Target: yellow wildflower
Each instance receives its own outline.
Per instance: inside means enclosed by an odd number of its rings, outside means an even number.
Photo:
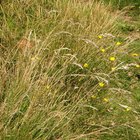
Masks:
[[[116,45],[119,46],[123,43],[120,42],[116,42]]]
[[[135,68],[140,68],[140,65],[138,64],[134,65],[137,67]]]
[[[111,70],[113,71],[117,68],[114,67],[112,67]]]
[[[116,58],[112,56],[108,59],[111,61],[115,61],[116,59]]]
[[[101,35],[99,35],[98,38],[101,39],[104,37]]]
[[[94,99],[98,98],[94,95],[90,96]]]
[[[101,49],[101,52],[105,52],[105,49]]]
[[[131,110],[131,107],[127,107],[126,110],[127,112]]]
[[[100,82],[99,85],[100,87],[104,87],[106,85],[102,82]]]
[[[138,57],[136,56],[140,56],[136,53],[132,53],[131,56]]]
[[[108,101],[109,103],[109,99],[105,98],[102,100],[107,103]]]
[[[88,68],[89,66],[86,62],[83,66],[84,68]]]

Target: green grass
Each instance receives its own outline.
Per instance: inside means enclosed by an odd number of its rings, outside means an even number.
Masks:
[[[104,5],[100,2],[96,2],[91,0],[87,1],[69,0],[56,1],[50,0],[38,0],[22,2],[17,0],[13,1],[6,0],[1,3],[1,18],[2,24],[1,28],[0,59],[0,140],[25,140],[23,139],[32,140],[91,140],[95,139],[104,140],[138,140],[140,136],[140,114],[139,103],[140,99],[139,94],[139,86],[140,82],[138,77],[139,73],[139,40],[135,38],[129,38],[126,34],[130,33],[129,29],[130,27],[128,23],[122,23],[120,17],[122,14],[112,10],[110,6]],[[137,29],[137,24],[133,31]],[[115,58],[111,62],[110,58]],[[121,45],[117,45],[119,41]]]
[[[140,1],[138,0],[101,0],[104,2],[108,4],[111,4],[114,8],[118,9],[117,8],[121,9],[126,7],[127,6],[134,6],[139,7],[140,5]],[[137,12],[138,12],[138,11],[137,10]]]

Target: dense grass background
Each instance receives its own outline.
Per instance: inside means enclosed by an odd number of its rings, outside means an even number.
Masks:
[[[140,99],[139,92],[139,66],[139,38],[134,36],[129,37],[130,31],[123,26],[126,22],[122,24],[122,17],[124,17],[126,12],[122,11],[112,11],[111,5],[104,5],[101,1],[83,0],[36,0],[16,1],[4,0],[1,5],[1,22],[0,65],[0,139],[5,140],[18,140],[22,139],[35,140],[79,140],[90,140],[97,139],[106,140],[110,139],[115,140],[121,139],[126,140],[138,140],[140,136],[140,108],[139,103]],[[133,31],[139,28],[137,23]]]
[[[112,5],[115,9],[116,6],[116,8],[120,8],[121,9],[127,6],[135,6],[139,7],[140,5],[140,1],[138,0],[102,0],[102,1]]]

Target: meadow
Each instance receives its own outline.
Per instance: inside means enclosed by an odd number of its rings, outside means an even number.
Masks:
[[[0,140],[140,140],[140,32],[140,18],[139,14],[140,10],[140,4],[139,0],[121,1],[113,0],[111,1],[105,0],[28,0],[24,1],[20,0],[3,0],[0,5],[0,22],[1,20],[0,37]]]

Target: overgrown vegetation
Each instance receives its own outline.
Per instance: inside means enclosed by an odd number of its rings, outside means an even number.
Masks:
[[[139,75],[140,65],[139,38],[127,35],[131,32],[139,29],[137,25],[130,31],[130,26],[126,26],[129,22],[122,23],[122,17],[125,16],[124,11],[113,11],[110,6],[102,4],[102,1],[82,0],[34,0],[18,1],[20,0],[11,1],[7,0],[2,2],[1,7],[1,18],[2,24],[1,33],[0,56],[0,139],[5,140],[18,140],[22,139],[33,140],[91,140],[95,139],[106,140],[138,140],[140,137],[140,107],[139,103],[140,99],[140,80],[140,73]]]
[[[140,1],[138,0],[102,0],[102,1],[112,5],[114,8],[118,8],[121,9],[128,6],[134,6],[139,7],[140,5]],[[101,0],[99,0],[99,1],[100,1]]]

